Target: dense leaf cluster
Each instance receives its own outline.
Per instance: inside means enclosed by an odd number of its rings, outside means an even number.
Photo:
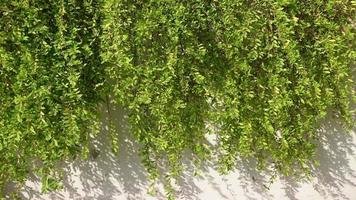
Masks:
[[[59,176],[58,171],[54,171],[54,167],[57,161],[72,157],[84,151],[90,135],[97,127],[96,105],[99,98],[98,93],[102,79],[102,72],[99,51],[99,35],[100,31],[99,16],[99,5],[78,1],[14,1],[1,1],[0,6],[0,116],[0,188],[10,181],[23,181],[31,170],[42,175],[44,190],[58,186],[53,180]]]
[[[127,108],[132,132],[140,144],[142,160],[153,180],[165,174],[169,192],[171,179],[177,177],[184,168],[181,162],[185,151],[190,151],[197,166],[204,160],[218,154],[218,166],[222,173],[232,170],[238,159],[255,158],[260,168],[288,175],[307,175],[315,150],[315,142],[319,137],[317,130],[320,121],[330,109],[350,128],[354,123],[350,105],[354,94],[352,77],[353,63],[355,56],[355,2],[346,0],[309,0],[305,1],[289,0],[264,0],[182,1],[160,0],[135,1],[123,0],[87,1],[83,0],[59,1],[35,1],[7,1],[0,3],[0,135],[0,187],[9,181],[20,181],[25,179],[29,171],[39,168],[46,184],[58,171],[54,167],[57,162],[87,151],[87,142],[97,128],[96,106],[103,100],[108,100],[111,95],[115,102]],[[206,137],[213,134],[217,143],[214,147],[209,146]],[[168,168],[167,172],[160,171],[161,166]]]

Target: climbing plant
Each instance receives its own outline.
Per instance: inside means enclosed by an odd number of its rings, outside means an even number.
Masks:
[[[194,159],[198,161],[207,157],[212,149],[207,146],[206,136],[210,134],[216,135],[218,151],[213,152],[219,155],[218,167],[222,173],[233,169],[238,159],[253,158],[257,159],[259,168],[267,169],[287,175],[307,175],[315,150],[315,143],[319,136],[316,131],[319,122],[330,109],[350,127],[352,123],[352,116],[350,110],[350,99],[353,95],[352,62],[355,57],[354,34],[355,28],[352,24],[354,13],[354,1],[267,1],[228,1],[138,1],[114,0],[105,2],[102,41],[103,48],[102,59],[107,65],[108,74],[113,82],[111,86],[118,103],[129,108],[132,130],[142,147],[141,154],[146,167],[153,178],[157,178],[161,164],[168,169],[168,178],[179,176],[182,169],[182,153],[188,149],[195,155]]]
[[[267,169],[276,174],[299,176],[304,177],[310,175],[310,166],[315,163],[315,145],[321,135],[317,130],[328,111],[332,113],[343,122],[345,128],[353,128],[354,118],[351,103],[355,100],[353,74],[355,55],[355,1],[325,0],[302,1],[292,0],[223,0],[187,1],[153,0],[140,1],[118,0],[91,1],[81,0],[55,1],[19,0],[0,2],[0,154],[0,188],[13,181],[22,183],[31,171],[35,171],[43,178],[44,190],[59,187],[60,169],[56,167],[56,163],[88,152],[88,146],[99,127],[97,105],[110,99],[127,109],[132,133],[140,146],[140,155],[152,181],[163,177],[169,198],[173,193],[172,184],[184,169],[182,158],[189,151],[198,170],[203,160],[214,160],[221,173],[231,171],[239,160],[252,158],[257,160],[259,169]],[[214,135],[216,144],[212,146],[206,139]],[[112,133],[113,146],[118,142]]]
[[[55,164],[60,160],[68,159],[75,156],[81,152],[86,153],[89,136],[96,132],[98,124],[96,109],[99,98],[100,85],[103,81],[99,52],[100,16],[99,4],[94,1],[90,2],[78,1],[14,1],[1,1],[0,6],[0,128],[0,190],[9,182],[23,182],[31,171],[38,174],[42,177],[43,191],[60,187],[57,181],[61,175],[60,170],[56,170]]]

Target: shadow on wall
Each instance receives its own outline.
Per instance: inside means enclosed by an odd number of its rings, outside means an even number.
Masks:
[[[356,180],[356,174],[355,169],[352,169],[349,164],[349,160],[351,159],[355,160],[356,158],[355,152],[356,148],[355,140],[349,135],[338,125],[329,121],[323,128],[321,134],[322,139],[322,143],[319,147],[317,153],[317,159],[320,160],[320,166],[313,171],[317,179],[317,183],[313,185],[316,191],[323,195],[330,195],[336,199],[349,199],[343,195],[342,190],[341,190],[344,184],[348,184],[353,186],[356,190],[356,183],[351,180]],[[355,133],[355,130],[352,131]]]
[[[115,155],[111,152],[109,134],[109,115],[105,105],[101,107],[103,123],[102,130],[94,143],[90,145],[90,152],[89,159],[85,161],[81,160],[76,160],[71,163],[65,163],[65,179],[63,183],[64,188],[60,191],[52,192],[45,194],[40,194],[40,180],[36,177],[31,177],[30,181],[25,186],[20,192],[24,199],[48,200],[46,199],[61,200],[73,199],[94,200],[103,200],[126,199],[130,200],[143,199],[147,187],[146,172],[141,164],[138,154],[138,146],[128,133],[127,118],[122,109],[112,106],[110,108],[110,113],[111,119],[117,127],[119,140],[119,155]]]
[[[108,129],[108,109],[102,109],[103,117],[103,129],[99,138],[91,147],[90,159],[86,161],[77,160],[71,163],[65,163],[66,177],[63,190],[46,194],[40,194],[40,184],[38,178],[32,177],[19,192],[24,199],[43,200],[51,199],[56,200],[76,199],[89,200],[107,200],[126,199],[130,200],[151,199],[165,199],[161,184],[155,197],[151,197],[147,193],[149,183],[146,177],[146,172],[141,163],[138,154],[138,146],[128,132],[127,117],[121,109],[111,105],[111,114],[113,122],[117,125],[119,137],[119,155],[113,155],[109,144]],[[265,189],[269,183],[268,176],[257,171],[255,162],[251,160],[238,162],[237,171],[227,176],[221,176],[214,170],[214,166],[209,162],[203,163],[202,176],[193,176],[194,170],[188,156],[184,161],[187,168],[178,183],[178,199],[206,199],[203,194],[213,190],[217,195],[214,199],[276,199],[275,193],[282,192],[285,199],[298,199],[297,195],[304,183],[300,183],[287,179],[280,180],[280,188]],[[351,134],[345,133],[339,125],[331,122],[336,120],[328,120],[320,130],[321,144],[318,145],[317,158],[320,162],[320,167],[313,169],[314,178],[310,184],[313,188],[313,192],[318,193],[323,199],[350,199],[344,193],[343,188],[345,184],[356,187],[355,181],[356,177],[355,166],[352,170],[349,160],[355,160],[356,145]]]
[[[344,185],[348,185],[354,188],[354,195],[356,195],[356,169],[354,165],[352,165],[350,161],[356,162],[356,157],[355,153],[356,151],[355,130],[352,130],[350,134],[342,128],[340,124],[334,122],[338,120],[336,119],[329,117],[323,124],[319,130],[320,141],[318,144],[316,152],[316,159],[319,161],[320,165],[312,170],[313,179],[311,182],[313,189],[321,196],[326,199],[337,199],[352,200],[350,197],[345,195]],[[298,183],[287,179],[288,180],[284,180],[286,196],[292,200],[296,200],[296,194],[302,183]]]

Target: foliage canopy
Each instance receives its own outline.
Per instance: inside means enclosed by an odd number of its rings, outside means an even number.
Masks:
[[[45,191],[59,187],[56,181],[61,174],[55,163],[72,158],[79,154],[86,156],[91,138],[96,136],[100,125],[96,106],[112,97],[117,104],[127,108],[132,132],[141,146],[142,161],[153,180],[167,174],[167,192],[171,191],[171,178],[177,178],[183,169],[181,162],[184,151],[191,151],[198,169],[202,161],[218,154],[218,165],[221,172],[229,172],[239,159],[256,158],[261,169],[268,169],[286,175],[308,175],[310,164],[314,162],[315,142],[319,137],[317,130],[320,121],[330,109],[343,121],[346,128],[354,126],[352,111],[350,107],[354,95],[352,75],[355,53],[355,1],[341,0],[310,0],[305,1],[289,0],[264,0],[182,1],[160,0],[135,1],[123,0],[51,0],[43,1],[5,0],[0,3],[0,189],[11,181],[23,182],[32,170],[42,177]],[[216,136],[216,145],[211,148],[206,140],[208,135]],[[159,170],[161,164],[169,170],[165,174]]]

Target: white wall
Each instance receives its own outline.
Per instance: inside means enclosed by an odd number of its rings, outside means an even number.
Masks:
[[[191,176],[192,167],[188,168],[181,181],[178,193],[179,199],[223,200],[225,199],[234,200],[282,199],[303,200],[331,199],[352,200],[356,199],[356,140],[355,131],[347,135],[338,125],[325,123],[323,127],[322,142],[317,151],[317,156],[320,161],[320,167],[313,171],[314,177],[312,181],[299,183],[291,180],[278,180],[270,186],[270,190],[265,189],[264,185],[268,185],[266,176],[257,172],[253,166],[253,162],[240,162],[236,171],[226,176],[219,175],[208,162],[202,177],[195,177]],[[81,161],[65,164],[68,175],[64,183],[64,190],[47,194],[41,194],[39,180],[35,177],[26,182],[26,186],[20,191],[24,199],[41,200],[65,200],[69,199],[86,200],[118,200],[165,199],[160,185],[157,195],[153,197],[147,194],[148,183],[145,177],[146,173],[139,160],[137,153],[137,148],[127,132],[126,118],[122,111],[112,108],[114,115],[114,119],[120,131],[120,154],[116,156],[112,155],[106,138],[95,144],[98,154],[96,158],[92,157],[87,161]],[[103,115],[104,121],[103,134],[106,134],[106,114]]]

